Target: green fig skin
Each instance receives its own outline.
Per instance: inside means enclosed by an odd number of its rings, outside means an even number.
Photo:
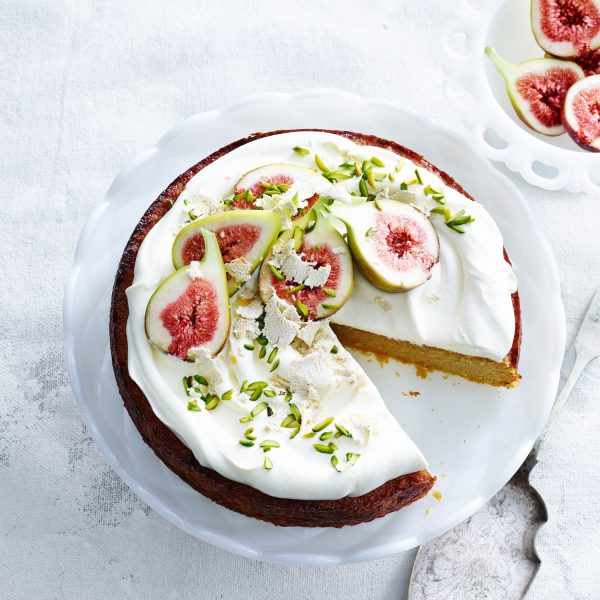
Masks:
[[[529,73],[541,73],[553,67],[570,70],[578,80],[582,79],[586,76],[580,66],[573,62],[551,58],[532,59],[516,64],[512,64],[500,57],[492,47],[485,47],[485,53],[494,65],[504,80],[507,93],[512,106],[520,120],[529,128],[540,134],[553,137],[561,135],[566,131],[561,122],[551,128],[539,121],[532,112],[526,108],[529,103],[520,96],[515,83],[519,77]]]

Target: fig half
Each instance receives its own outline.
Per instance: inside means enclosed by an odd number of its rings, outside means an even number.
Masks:
[[[565,58],[573,58],[581,54],[600,47],[600,0],[531,0],[531,23],[533,34],[541,48],[553,56]]]
[[[440,245],[437,233],[430,219],[421,211],[408,204],[394,200],[378,200],[350,207],[342,207],[334,213],[346,225],[350,249],[357,264],[367,279],[377,288],[389,292],[404,292],[423,284],[431,277],[431,270],[439,259]]]
[[[307,201],[307,206],[294,217],[297,219],[304,215],[314,204],[318,198],[314,190],[330,185],[329,181],[316,171],[310,168],[291,164],[270,164],[259,167],[248,172],[234,185],[234,193],[233,204],[236,208],[245,209],[256,208],[256,200],[264,195],[281,194],[286,192],[293,186],[295,187],[300,201]]]
[[[214,356],[220,351],[228,337],[230,321],[229,298],[226,276],[223,262],[215,234],[209,231],[203,230],[205,252],[202,261],[194,261],[188,266],[182,267],[164,279],[151,297],[147,306],[145,318],[145,326],[147,337],[154,347],[163,352],[188,361],[194,361],[194,350],[204,348]]]
[[[592,152],[600,152],[600,75],[593,75],[578,82],[570,88],[566,96],[562,116],[563,122],[566,130],[572,139],[581,147]]]
[[[172,249],[172,259],[174,267],[178,269],[194,261],[200,261],[204,258],[205,247],[203,231],[207,230],[215,233],[224,264],[228,264],[238,259],[244,259],[248,276],[252,274],[261,262],[280,232],[281,224],[279,216],[272,211],[260,211],[230,210],[194,221],[182,229],[176,237]],[[240,281],[228,276],[230,295],[239,289]]]
[[[505,80],[506,88],[511,103],[520,119],[529,127],[539,133],[550,136],[561,135],[565,130],[561,120],[561,114],[566,94],[570,87],[585,76],[580,66],[573,62],[547,58],[528,60],[518,64],[511,64],[500,57],[492,47],[486,47],[485,52]]]

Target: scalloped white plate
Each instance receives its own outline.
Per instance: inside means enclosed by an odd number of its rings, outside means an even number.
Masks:
[[[330,564],[371,560],[409,549],[443,533],[470,515],[501,488],[522,463],[543,426],[555,396],[564,349],[565,322],[556,267],[551,251],[539,232],[526,203],[512,183],[495,171],[465,140],[397,106],[336,91],[314,90],[296,94],[263,94],[244,98],[221,110],[196,115],[173,128],[153,148],[134,159],[114,181],[104,201],[96,207],[80,238],[66,292],[64,307],[65,351],[71,384],[88,429],[109,462],[137,495],[176,526],[205,541],[250,557],[293,563]],[[499,390],[436,374],[420,380],[412,367],[391,362],[384,366],[363,356],[358,358],[380,389],[391,411],[429,458],[431,471],[437,475],[441,501],[430,496],[399,512],[367,524],[339,529],[280,528],[231,512],[203,498],[170,472],[143,442],[124,409],[114,381],[108,345],[108,311],[115,270],[128,236],[149,204],[180,173],[222,145],[256,131],[301,127],[349,129],[395,140],[419,152],[450,173],[487,206],[505,234],[506,246],[519,276],[523,312],[522,383],[516,390]]]
[[[442,53],[446,76],[443,87],[447,99],[462,115],[464,124],[475,150],[491,160],[504,163],[511,170],[520,173],[528,183],[547,190],[566,189],[573,192],[586,192],[592,194],[600,193],[600,154],[586,151],[577,146],[567,134],[555,137],[543,136],[532,131],[519,119],[509,101],[502,78],[484,54],[484,48],[489,45],[495,48],[502,57],[511,62],[520,62],[527,59],[544,57],[544,52],[537,44],[531,31],[528,0],[458,0],[456,10],[457,18],[447,24],[442,34]]]

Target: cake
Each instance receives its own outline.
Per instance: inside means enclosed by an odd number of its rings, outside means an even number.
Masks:
[[[283,526],[334,527],[363,523],[397,510],[425,496],[436,482],[421,451],[389,413],[378,390],[347,349],[351,348],[458,375],[481,384],[510,387],[517,384],[521,326],[516,280],[496,224],[483,206],[473,200],[453,179],[410,150],[377,137],[340,131],[298,130],[255,134],[222,148],[178,177],[149,207],[127,243],[115,278],[110,319],[111,346],[115,375],[124,404],[144,440],[170,469],[203,495],[236,512]]]

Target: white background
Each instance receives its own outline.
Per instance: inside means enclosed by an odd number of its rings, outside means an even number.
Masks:
[[[79,230],[118,172],[132,156],[148,147],[179,120],[256,91],[295,91],[310,87],[332,87],[401,103],[451,128],[460,129],[458,118],[449,112],[441,91],[442,71],[438,48],[441,25],[452,18],[453,3],[438,1],[387,2],[321,1],[215,2],[33,1],[3,0],[0,45],[0,178],[1,184],[0,255],[4,258],[0,291],[0,598],[205,598],[210,599],[249,598],[404,598],[414,552],[367,564],[330,568],[277,566],[237,557],[198,541],[169,525],[134,497],[103,460],[85,430],[71,394],[63,366],[61,306],[63,290]],[[600,480],[597,469],[600,452],[600,363],[589,366],[549,441],[534,479],[550,505],[550,522],[541,533],[538,548],[544,562],[530,598],[598,598],[600,542]],[[510,175],[525,195],[555,251],[562,281],[570,344],[595,287],[600,283],[600,198],[537,190]]]

